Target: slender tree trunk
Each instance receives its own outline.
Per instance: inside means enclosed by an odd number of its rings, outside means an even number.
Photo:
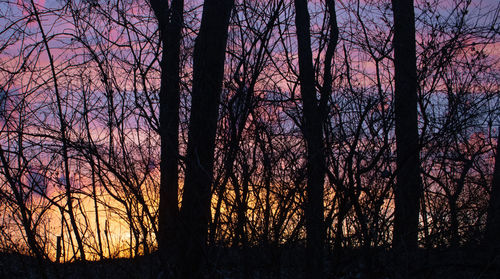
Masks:
[[[497,146],[496,151],[494,172],[492,181],[490,198],[488,212],[486,227],[486,231],[484,241],[487,246],[492,248],[493,254],[498,254],[500,250],[500,186],[500,126],[499,129],[499,134],[497,138]]]
[[[397,153],[397,182],[395,186],[395,213],[393,235],[393,247],[398,265],[397,278],[407,278],[409,274],[408,270],[411,259],[416,253],[417,246],[419,211],[419,201],[422,194],[422,188],[420,178],[417,113],[417,91],[414,8],[412,0],[392,0],[394,16],[394,36],[393,40],[395,73],[395,126]]]
[[[180,52],[182,36],[182,30],[184,19],[184,0],[172,0],[169,10],[168,0],[149,0],[158,21],[160,36],[163,47],[161,65],[160,109],[160,135],[161,141],[160,184],[159,233],[158,245],[164,269],[171,271],[171,267],[175,264],[173,257],[176,253],[179,207],[178,195],[179,187],[179,173],[178,169],[179,149],[179,114],[180,92]]]
[[[179,128],[180,80],[180,49],[182,37],[183,17],[183,12],[184,0],[172,0],[170,10],[168,4],[168,0],[151,0],[151,5],[159,24],[160,34],[163,47],[161,66],[160,111],[160,123],[161,155],[160,170],[161,174],[160,185],[159,228],[159,248],[165,269],[168,263],[171,263],[172,256],[175,252],[176,236],[178,225],[178,186]]]
[[[315,80],[315,75],[313,67],[311,46],[310,29],[310,18],[306,0],[295,0],[296,24],[296,28],[298,44],[299,64],[300,71],[299,76],[301,95],[303,106],[303,132],[307,148],[307,169],[306,173],[307,181],[307,191],[305,209],[306,231],[307,235],[306,240],[306,273],[308,277],[315,278],[323,278],[323,253],[325,239],[323,197],[323,190],[325,171],[325,162],[324,153],[321,115],[316,97]]]
[[[73,230],[80,254],[80,260],[85,261],[86,259],[82,241],[74,213],[72,201],[73,203],[70,178],[70,168],[68,152],[67,125],[63,112],[61,96],[59,91],[58,82],[55,66],[46,35],[35,3],[31,0],[31,2],[34,12],[35,17],[41,32],[43,43],[46,49],[54,84],[57,107],[57,114],[60,124],[60,128],[62,147],[62,155],[65,180],[65,192],[67,200],[67,208]]]
[[[205,0],[199,34],[196,40],[193,59],[193,82],[190,119],[188,135],[188,143],[186,159],[186,171],[182,204],[180,212],[181,230],[182,235],[180,255],[180,278],[201,278],[204,264],[206,263],[206,245],[208,225],[210,219],[211,187],[213,176],[214,154],[219,102],[222,86],[228,27],[232,8],[235,0]]]
[[[459,234],[458,227],[459,229],[458,216],[458,210],[456,200],[457,199],[451,198],[449,202],[450,212],[450,241],[451,247],[456,248],[459,246]]]
[[[271,163],[272,153],[272,149],[270,154],[267,153],[265,139],[260,136],[261,130],[264,137],[265,136],[269,142],[269,147],[271,147],[272,143],[266,131],[266,128],[263,124],[260,129],[256,129],[255,134],[256,140],[262,153],[263,159],[262,163],[263,165],[264,179],[265,199],[265,206],[263,216],[264,214],[262,236],[261,240],[263,245],[267,249],[270,243],[270,227],[271,205],[271,197],[270,195],[272,179],[272,167]]]
[[[97,199],[97,193],[96,180],[97,182],[95,164],[93,155],[89,153],[89,161],[91,168],[92,193],[93,200],[95,213],[95,220],[98,242],[98,249],[99,247],[98,253],[101,261],[104,257],[102,240],[100,224],[99,215],[99,209]],[[87,106],[88,102],[87,96],[85,91],[83,91],[83,117],[87,134],[88,142],[89,146],[93,144],[90,130],[90,126],[88,116],[89,111]],[[58,238],[58,245],[60,245],[60,238]],[[59,259],[59,257],[56,258]]]
[[[4,170],[4,174],[5,178],[11,189],[14,194],[15,201],[19,207],[19,211],[21,215],[21,223],[26,235],[28,246],[31,252],[35,255],[37,259],[42,260],[44,257],[42,250],[36,239],[36,234],[31,225],[31,214],[26,206],[23,198],[23,194],[19,187],[21,186],[16,182],[16,178],[12,177],[10,167],[6,157],[2,148],[0,148],[0,161]]]
[[[451,237],[450,242],[452,247],[457,248],[460,246],[460,241],[458,211],[459,210],[457,202],[465,186],[465,181],[467,174],[471,168],[473,163],[473,158],[469,160],[465,159],[463,168],[459,178],[456,184],[456,188],[454,192],[449,199],[450,214],[451,222],[450,221]]]
[[[236,157],[239,144],[239,138],[236,131],[236,127],[233,122],[232,125],[229,142],[223,164],[224,164],[225,173],[224,177],[222,181],[219,185],[213,185],[218,188],[217,191],[217,201],[214,216],[212,221],[210,225],[210,230],[209,243],[213,245],[217,236],[217,228],[219,223],[221,212],[221,208],[225,190],[229,181],[234,174],[233,168]],[[236,180],[236,185],[233,180],[236,194],[239,183]]]

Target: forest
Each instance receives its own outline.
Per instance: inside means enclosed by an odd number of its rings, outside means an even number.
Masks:
[[[374,278],[500,278],[500,10],[500,3],[493,0],[161,0],[0,0],[0,278]]]

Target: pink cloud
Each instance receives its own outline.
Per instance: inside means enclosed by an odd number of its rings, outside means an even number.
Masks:
[[[22,11],[23,15],[27,16],[27,15],[31,14],[31,13],[33,9],[31,0],[17,0],[17,4],[19,9]],[[45,0],[33,0],[38,10],[43,9],[45,6]]]

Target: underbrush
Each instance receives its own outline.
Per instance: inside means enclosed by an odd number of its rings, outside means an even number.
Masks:
[[[169,278],[167,270],[162,269],[158,255],[155,253],[130,259],[125,258],[96,261],[64,263],[55,263],[48,261],[41,261],[29,256],[12,253],[1,253],[0,258],[0,278],[53,278],[57,279],[70,278],[107,278],[111,279],[146,278]],[[305,251],[303,247],[290,247],[270,248],[255,247],[247,249],[227,248],[211,248],[208,254],[208,266],[206,270],[206,278],[237,279],[286,278],[311,278],[304,272],[305,264]],[[463,247],[454,249],[442,249],[420,250],[410,267],[411,278],[448,279],[467,279],[471,278],[492,279],[500,278],[500,255],[492,256],[486,253],[484,249],[479,247]],[[396,278],[395,274],[397,269],[394,265],[394,255],[387,249],[352,249],[335,253],[331,250],[325,254],[325,268],[326,278],[352,279],[356,278],[383,279],[389,279]]]

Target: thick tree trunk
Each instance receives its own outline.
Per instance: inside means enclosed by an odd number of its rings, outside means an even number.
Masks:
[[[486,231],[484,241],[487,247],[492,247],[492,253],[497,255],[500,251],[500,187],[500,126],[499,129],[499,135],[497,138],[497,146],[496,151],[494,172],[492,181],[490,198],[488,212],[486,227]]]
[[[393,40],[395,73],[395,127],[397,151],[397,182],[395,188],[395,214],[393,236],[393,247],[399,268],[397,277],[406,279],[409,275],[408,271],[410,260],[415,254],[417,247],[419,208],[419,201],[422,194],[422,188],[420,178],[417,113],[417,89],[416,68],[415,25],[413,0],[392,0],[394,15],[394,36]]]
[[[225,58],[225,52],[230,15],[234,4],[234,0],[205,0],[203,10],[202,20],[199,34],[196,40],[193,59],[193,82],[186,162],[186,171],[182,204],[180,215],[181,231],[182,235],[180,255],[180,278],[201,278],[206,254],[206,243],[208,224],[210,217],[211,193],[211,186],[213,178],[214,153],[219,101],[221,92]]]
[[[181,35],[183,24],[183,12],[184,0],[172,0],[170,9],[169,10],[167,0],[151,0],[151,4],[158,21],[163,46],[161,66],[160,111],[160,135],[161,139],[160,186],[159,227],[159,248],[164,265],[171,263],[171,256],[175,253],[176,237],[178,225],[178,179],[179,131],[180,77],[180,57]]]

